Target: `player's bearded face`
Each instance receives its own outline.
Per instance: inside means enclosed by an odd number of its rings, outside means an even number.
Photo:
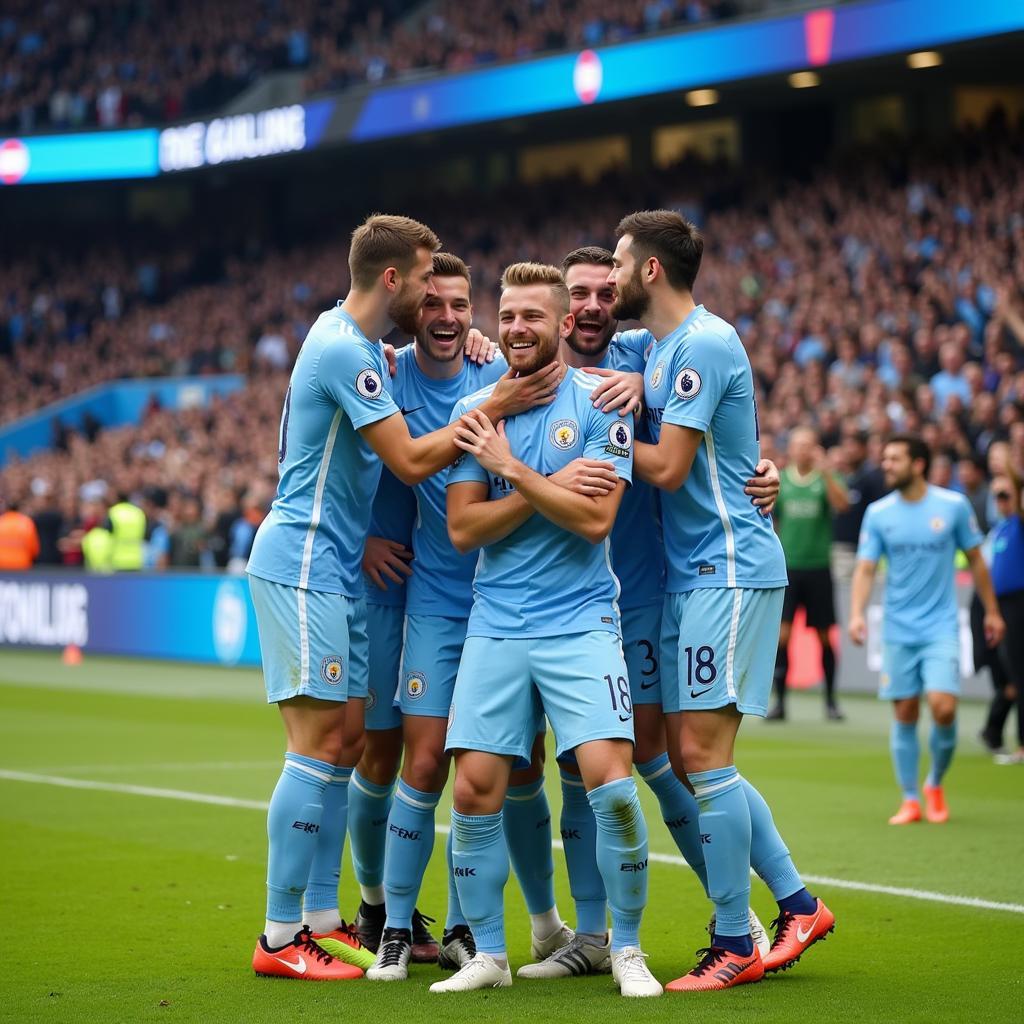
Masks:
[[[616,299],[615,289],[607,283],[608,271],[605,266],[580,264],[569,268],[566,274],[566,281],[570,294],[570,312],[574,315],[575,326],[567,338],[568,346],[580,355],[591,356],[602,354],[608,346],[617,326],[617,321],[610,315]]]
[[[562,322],[547,285],[510,287],[503,292],[499,312],[499,339],[500,347],[510,367],[522,375],[530,374],[554,361],[557,357]]]
[[[425,288],[412,282],[407,279],[403,279],[402,283],[390,300],[387,307],[387,314],[390,321],[401,331],[406,334],[413,335],[417,332],[418,324],[418,314],[424,298]]]
[[[641,320],[646,313],[651,299],[643,286],[641,276],[641,265],[636,263],[629,277],[623,282],[619,283],[617,289],[617,299],[611,310],[611,316],[618,320]]]
[[[887,486],[894,489],[902,489],[907,487],[914,481],[913,463],[905,449],[905,445],[894,445],[883,450],[882,467],[884,477]]]
[[[432,287],[419,311],[416,335],[417,343],[435,362],[447,362],[456,359],[463,351],[472,322],[472,308],[469,295],[469,282],[461,277],[443,277],[435,276],[432,280]]]

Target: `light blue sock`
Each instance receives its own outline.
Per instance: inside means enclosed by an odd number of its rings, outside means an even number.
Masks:
[[[638,772],[658,799],[662,817],[678,849],[697,876],[706,894],[708,890],[706,864],[700,838],[699,809],[695,799],[673,772],[667,752],[658,757],[636,766]]]
[[[334,775],[322,794],[322,813],[317,845],[310,871],[308,884],[304,897],[304,912],[337,909],[339,900],[338,892],[342,856],[345,840],[348,803],[349,783],[353,771],[351,767],[337,766],[334,770]]]
[[[597,862],[605,884],[612,921],[612,949],[617,950],[630,946],[639,946],[639,926],[647,898],[648,833],[634,781],[632,776],[607,783],[588,792],[588,799],[593,809],[597,827]]]
[[[894,721],[891,728],[890,739],[890,748],[897,781],[906,799],[919,799],[918,781],[919,761],[919,743],[916,723],[908,724]]]
[[[385,853],[384,884],[387,913],[385,927],[412,929],[412,916],[433,847],[435,834],[435,810],[441,794],[418,791],[400,779],[389,818]]]
[[[387,834],[387,823],[393,799],[394,783],[382,786],[365,779],[356,771],[352,776],[349,792],[348,826],[355,879],[360,886],[377,887],[383,885],[385,842]]]
[[[744,791],[734,765],[723,768],[688,774],[699,808],[699,820],[706,860],[710,894],[715,907],[716,921],[714,944],[719,945],[718,937],[750,940],[749,915],[751,832],[751,817]],[[746,949],[736,948],[735,952],[743,954]]]
[[[776,826],[770,809],[758,790],[743,777],[741,783],[748,807],[751,824],[750,862],[755,871],[770,889],[776,901],[789,897],[804,887],[790,854]]]
[[[290,922],[302,921],[302,900],[317,847],[323,807],[322,795],[335,770],[335,765],[290,752],[285,755],[284,768],[273,793],[268,811],[267,828],[269,846],[267,884],[267,919],[271,921]]]
[[[570,887],[576,910],[576,929],[578,933],[602,935],[607,931],[607,903],[604,882],[597,864],[597,827],[593,809],[589,802],[584,784],[580,778],[561,770],[562,804],[560,828]]]
[[[509,875],[509,857],[503,829],[501,812],[487,815],[463,815],[453,809],[451,815],[453,839],[453,868],[461,904],[464,909],[478,950],[491,955],[506,955],[503,891]]]
[[[934,787],[940,785],[945,774],[949,767],[955,752],[957,741],[957,724],[955,720],[950,725],[941,725],[933,723],[930,734],[929,745],[931,756],[931,764],[927,780],[927,786]]]
[[[445,926],[445,932],[459,925],[466,926],[467,922],[462,910],[454,873],[452,849],[453,843],[453,832],[449,830],[446,843],[447,879],[448,897],[447,912]]]
[[[512,867],[522,890],[529,914],[543,914],[555,906],[553,875],[554,869],[552,846],[551,812],[545,791],[543,778],[534,782],[509,788],[503,807],[503,826]]]

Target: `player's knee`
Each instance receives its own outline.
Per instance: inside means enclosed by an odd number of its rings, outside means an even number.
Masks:
[[[956,717],[956,699],[951,695],[942,694],[933,697],[931,701],[931,710],[933,719],[939,726],[947,726],[952,725]]]
[[[401,755],[401,735],[399,730],[388,730],[384,731],[368,731],[365,735],[364,749],[358,764],[359,775],[377,785],[385,786],[390,784],[397,776]]]
[[[470,815],[495,813],[502,805],[504,793],[499,793],[496,784],[491,780],[462,771],[457,774],[453,790],[453,801],[455,809],[460,813]]]
[[[447,778],[448,766],[448,756],[442,751],[430,749],[419,749],[409,754],[403,766],[402,773],[404,781],[410,786],[422,792],[436,792],[442,789]]]
[[[903,700],[898,700],[894,702],[894,716],[896,721],[900,723],[909,725],[917,723],[919,715],[919,702],[914,698]]]

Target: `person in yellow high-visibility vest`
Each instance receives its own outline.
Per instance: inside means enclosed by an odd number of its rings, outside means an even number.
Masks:
[[[130,501],[127,493],[121,492],[118,496],[118,503],[112,506],[108,511],[105,528],[109,530],[111,537],[110,566],[114,571],[139,570],[144,566],[144,545],[146,530],[146,515],[142,509]]]
[[[110,530],[98,523],[85,533],[81,540],[81,547],[84,567],[89,571],[96,572],[109,572],[112,568],[112,561],[113,540]]]

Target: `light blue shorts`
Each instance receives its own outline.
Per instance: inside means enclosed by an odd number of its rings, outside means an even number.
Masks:
[[[399,681],[399,669],[403,645],[404,607],[367,602],[367,631],[369,642],[369,667],[368,688],[365,710],[365,727],[367,731],[378,731],[401,727],[401,715],[395,704]]]
[[[623,649],[628,672],[633,705],[661,703],[661,685],[660,644],[662,613],[662,605],[654,605],[622,610],[621,617]]]
[[[741,713],[765,716],[771,691],[785,588],[770,589],[710,588],[666,595],[662,631],[662,703],[666,713],[693,710],[712,710],[734,704]]]
[[[451,706],[446,741],[446,750],[470,749],[512,756],[518,763],[529,762],[531,747],[545,713],[554,731],[558,757],[590,740],[619,738],[633,741],[632,703],[620,639],[615,633],[593,631],[566,636],[534,638],[502,638],[470,637],[466,640]]]
[[[399,700],[402,715],[448,718],[466,637],[468,619],[409,614],[406,619]]]
[[[249,584],[256,615],[268,704],[302,695],[328,701],[344,702],[351,698],[366,697],[368,682],[368,648],[365,601],[331,593],[303,590],[249,575]]]
[[[958,639],[954,637],[920,644],[883,643],[879,699],[896,700],[918,697],[924,692],[942,692],[959,696],[961,692],[959,646]]]

